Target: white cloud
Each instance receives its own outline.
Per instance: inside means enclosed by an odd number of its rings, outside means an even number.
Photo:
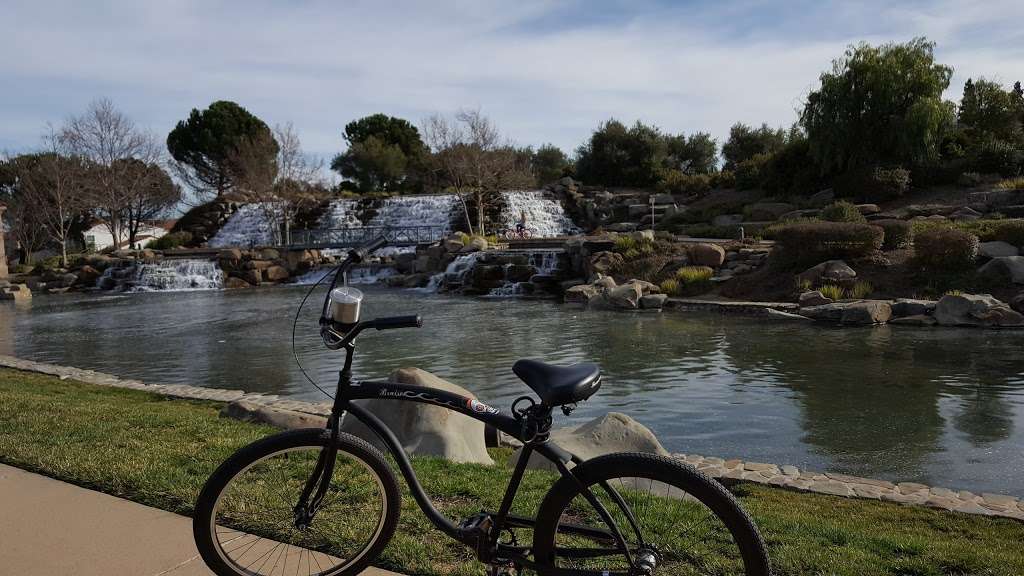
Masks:
[[[487,2],[224,3],[176,2],[62,3],[14,2],[0,24],[0,71],[8,88],[0,95],[1,148],[34,146],[47,120],[57,122],[99,96],[108,96],[140,123],[164,134],[193,107],[203,107],[216,99],[233,99],[271,123],[293,121],[308,148],[326,157],[340,149],[340,132],[347,121],[377,111],[403,116],[415,122],[430,112],[479,106],[521,144],[538,144],[550,141],[570,151],[607,117],[653,122],[670,131],[708,130],[721,139],[734,121],[789,125],[805,93],[814,87],[818,75],[850,42],[901,40],[925,34],[939,42],[938,57],[958,69],[949,96],[957,97],[965,77],[983,75],[1011,81],[1024,76],[1021,35],[1011,24],[1024,17],[1022,3],[953,0],[897,6],[832,3],[780,5],[752,2],[721,7],[713,4],[679,9],[663,4],[638,4],[635,9],[589,3]],[[599,10],[616,11],[607,18],[590,18]]]

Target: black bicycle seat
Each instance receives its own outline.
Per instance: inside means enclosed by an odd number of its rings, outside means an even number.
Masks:
[[[513,372],[537,394],[546,405],[557,406],[572,403],[587,399],[599,389],[601,381],[600,367],[593,363],[579,363],[568,366],[557,366],[530,359],[523,359],[514,363]]]

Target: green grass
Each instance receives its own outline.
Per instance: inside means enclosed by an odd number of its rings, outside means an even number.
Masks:
[[[212,470],[237,448],[275,430],[219,417],[217,403],[171,400],[142,392],[93,386],[10,370],[0,370],[0,461],[159,508],[189,515],[198,490]],[[758,523],[768,543],[778,575],[896,576],[1017,575],[1024,573],[1024,555],[1019,552],[1024,537],[1024,522],[970,516],[879,502],[795,493],[758,485],[742,485],[735,489],[743,504]],[[496,509],[510,471],[504,466],[512,453],[498,449],[491,453],[502,466],[489,467],[418,458],[413,463],[427,491],[450,518],[462,518],[482,508]],[[399,531],[379,562],[381,566],[409,574],[480,574],[483,568],[467,552],[433,530],[405,491]],[[550,484],[550,474],[531,470],[515,505],[515,512],[532,515]]]

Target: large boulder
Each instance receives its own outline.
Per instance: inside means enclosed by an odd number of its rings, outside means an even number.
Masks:
[[[924,300],[899,298],[891,306],[893,317],[905,317],[931,314],[934,310],[936,306],[936,301]]]
[[[689,259],[692,264],[700,266],[708,266],[713,268],[717,268],[721,266],[725,259],[726,252],[724,248],[716,244],[702,243],[698,243],[690,246],[688,250]]]
[[[465,415],[430,404],[408,401],[399,401],[385,398],[353,401],[380,418],[394,433],[408,455],[415,456],[439,456],[451,461],[487,464],[494,464],[485,447],[484,424]],[[461,387],[418,368],[402,368],[392,373],[390,381],[441,390],[472,398],[472,394]],[[342,431],[353,434],[382,449],[383,445],[378,436],[356,419],[350,416],[344,419]]]
[[[666,294],[655,293],[642,296],[639,303],[641,309],[654,309],[661,310],[668,298]]]
[[[459,252],[464,247],[464,243],[460,235],[453,235],[443,240],[442,245],[446,251],[451,252]]]
[[[621,254],[609,251],[603,251],[595,254],[589,260],[586,272],[588,277],[597,274],[609,275],[625,261]]]
[[[467,253],[487,250],[488,246],[487,240],[478,236],[474,236],[459,251],[462,253]]]
[[[90,265],[84,265],[78,270],[76,275],[77,279],[76,284],[83,286],[94,286],[97,280],[101,275],[101,273]]]
[[[934,316],[939,325],[950,326],[1024,326],[1024,315],[1013,310],[1005,303],[988,294],[948,294],[939,299],[935,309]]]
[[[251,285],[247,282],[241,278],[230,276],[225,280],[225,288],[230,289],[249,288]]]
[[[1024,314],[1024,292],[1021,292],[1011,299],[1010,304],[1011,309],[1017,312]]]
[[[866,300],[857,302],[850,303],[845,306],[840,319],[841,323],[847,325],[861,325],[884,324],[892,317],[892,313],[891,308],[888,302],[876,300]]]
[[[844,284],[849,283],[855,280],[857,275],[855,271],[842,260],[830,260],[819,264],[806,270],[798,276],[798,280],[802,282],[808,282],[812,285],[818,285],[822,283],[831,283]]]
[[[562,448],[585,460],[606,454],[620,452],[644,452],[665,455],[669,454],[651,431],[634,419],[622,413],[611,412],[580,425],[553,430],[550,437],[553,442]],[[527,467],[545,469],[552,469],[553,465],[543,456],[532,454]]]
[[[17,302],[27,302],[32,300],[32,293],[26,285],[20,284],[13,284],[0,289],[0,301],[7,300]]]
[[[1004,241],[992,241],[990,242],[983,242],[979,244],[979,255],[984,258],[993,258],[1014,256],[1018,256],[1019,252],[1018,248]]]
[[[1003,256],[994,258],[979,268],[978,273],[981,277],[989,281],[1004,284],[1008,283],[1019,284],[1024,284],[1024,256]]]
[[[593,299],[599,296],[600,292],[599,288],[590,284],[581,284],[570,287],[564,291],[564,299],[566,303],[571,303],[587,305]]]
[[[267,268],[264,273],[264,277],[269,281],[274,282],[285,280],[289,278],[289,273],[284,267],[275,265]]]
[[[821,208],[833,203],[835,196],[834,190],[830,188],[818,192],[809,197],[807,201],[807,206],[814,208]]]
[[[806,292],[800,294],[798,300],[800,307],[807,307],[818,306],[832,303],[834,300],[825,296],[819,291],[815,290]]]
[[[604,304],[612,308],[619,309],[632,310],[638,308],[640,299],[643,295],[642,287],[638,283],[629,282],[606,291],[603,295]]]

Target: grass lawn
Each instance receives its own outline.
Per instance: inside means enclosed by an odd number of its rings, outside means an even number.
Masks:
[[[199,489],[213,469],[239,447],[275,430],[218,417],[220,404],[169,399],[142,392],[87,385],[29,373],[0,369],[0,462],[167,510],[189,515]],[[741,485],[735,491],[760,527],[768,543],[775,570],[779,575],[1024,575],[1024,522],[969,516],[895,504],[797,493],[755,485]],[[406,491],[398,532],[379,563],[383,567],[410,574],[480,574],[483,568],[455,543],[434,531]],[[509,472],[508,468],[453,464],[425,457],[414,462],[418,475],[437,505],[452,518],[462,518],[483,508],[497,509]],[[551,482],[546,472],[529,472],[516,503],[516,512],[532,515]],[[491,453],[500,462],[507,462],[511,452],[497,449]]]

